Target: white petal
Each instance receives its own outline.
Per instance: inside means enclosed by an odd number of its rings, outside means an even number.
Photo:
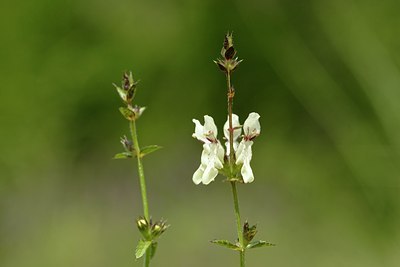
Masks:
[[[232,114],[232,127],[237,129],[234,130],[233,135],[233,140],[235,141],[241,134],[241,128],[239,128],[237,127],[240,127],[240,124],[238,115],[234,114]],[[229,115],[227,119],[227,120],[224,125],[224,135],[227,140],[229,140]]]
[[[250,163],[250,161],[252,157],[252,149],[253,141],[243,140],[242,140],[239,145],[237,150],[236,151],[236,164],[241,164],[245,162],[247,159]]]
[[[243,164],[241,169],[241,173],[243,178],[244,183],[249,183],[253,181],[254,180],[254,176],[252,170],[250,166],[250,162],[252,158],[252,149],[253,141],[250,141],[242,140],[236,152],[236,164]]]
[[[242,129],[241,129],[240,125],[239,118],[236,114],[232,114],[232,127],[235,129],[233,133],[233,141],[234,149],[235,151],[238,145],[238,144],[237,140],[241,134]],[[225,142],[226,150],[226,155],[229,156],[230,152],[230,147],[229,138],[230,140],[229,131],[229,116],[228,118],[224,125],[224,135],[227,140],[227,142]]]
[[[198,120],[194,119],[192,120],[195,124],[195,133],[192,134],[193,137],[205,143],[210,143],[216,141],[217,135],[217,128],[212,117],[206,115],[205,114],[204,119],[205,122],[203,126]]]
[[[205,123],[204,124],[204,134],[209,137],[216,140],[218,131],[213,119],[211,116],[205,115],[204,118]]]
[[[202,181],[202,177],[204,173],[205,167],[202,163],[198,169],[197,169],[193,175],[192,179],[195,184],[197,185],[201,183]]]
[[[223,168],[224,154],[224,149],[222,145],[218,142],[216,145],[215,157],[215,161],[214,166],[218,169],[219,169]]]
[[[244,123],[243,128],[245,135],[251,138],[253,138],[259,135],[261,130],[260,124],[259,121],[260,115],[257,113],[254,112],[250,113],[248,117]]]
[[[254,177],[250,164],[250,162],[246,160],[243,165],[241,169],[241,173],[243,178],[244,183],[250,183],[254,181]]]
[[[213,181],[218,174],[218,170],[215,168],[210,164],[211,165],[208,165],[203,174],[202,179],[202,183],[206,185]]]
[[[192,120],[195,125],[195,133],[192,134],[193,137],[203,142],[210,142],[205,138],[204,133],[204,128],[200,123],[198,120],[194,119]]]

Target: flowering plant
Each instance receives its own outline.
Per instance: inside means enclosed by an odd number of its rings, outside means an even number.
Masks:
[[[136,260],[144,256],[144,260],[143,265],[146,267],[150,265],[150,261],[154,256],[158,244],[156,240],[169,226],[164,220],[153,222],[149,214],[146,186],[143,163],[142,160],[144,156],[161,148],[160,146],[152,145],[140,148],[138,139],[136,121],[140,118],[146,107],[141,107],[133,104],[134,97],[136,93],[138,82],[133,79],[132,73],[124,73],[121,87],[114,85],[125,106],[119,108],[121,113],[129,122],[131,136],[132,140],[130,140],[125,136],[120,139],[125,151],[114,156],[115,159],[119,159],[136,158],[137,162],[140,188],[142,197],[143,211],[144,215],[139,217],[136,221],[137,226],[142,236],[137,246],[135,253]]]
[[[220,69],[225,73],[227,82],[228,92],[228,116],[223,128],[225,140],[225,149],[217,138],[218,131],[213,119],[211,116],[205,115],[203,126],[197,119],[193,119],[195,126],[195,130],[192,136],[203,143],[203,150],[201,156],[201,163],[198,169],[194,173],[192,178],[193,182],[197,185],[201,183],[207,185],[215,180],[216,176],[220,174],[226,177],[226,181],[230,183],[232,190],[237,229],[238,238],[237,242],[232,243],[227,240],[213,240],[212,243],[218,244],[240,252],[240,266],[245,267],[245,254],[246,250],[259,247],[270,246],[274,244],[264,241],[252,241],[257,231],[257,225],[250,226],[246,221],[242,227],[241,221],[236,183],[242,183],[246,184],[254,181],[254,175],[250,163],[252,156],[252,146],[256,137],[260,135],[261,129],[259,120],[260,116],[256,111],[249,114],[243,125],[240,125],[239,116],[233,113],[233,99],[235,94],[235,90],[231,84],[231,74],[238,66],[243,61],[236,58],[236,51],[233,45],[233,35],[228,33],[225,37],[221,52],[222,58],[214,61]],[[237,140],[241,138],[240,142]]]

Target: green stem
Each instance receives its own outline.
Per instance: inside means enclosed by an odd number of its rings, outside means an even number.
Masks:
[[[234,208],[236,220],[237,227],[237,231],[239,242],[242,248],[243,249],[244,249],[244,245],[243,234],[242,229],[240,212],[239,207],[239,203],[237,193],[236,182],[231,182],[232,194],[233,194]],[[241,251],[241,266],[244,266],[244,251],[245,250]],[[242,252],[243,254],[243,265],[242,262]]]
[[[230,147],[229,162],[231,176],[230,179],[235,178],[233,173],[233,169],[235,162],[235,156],[233,142],[233,132],[234,132],[232,119],[233,109],[233,104],[234,90],[231,84],[231,78],[229,69],[226,74],[227,83],[228,91],[228,110],[229,132],[229,143]],[[233,197],[235,214],[237,227],[237,232],[240,245],[242,249],[240,252],[240,266],[243,267],[245,266],[245,253],[243,235],[240,215],[239,204],[236,185],[236,181],[230,181],[231,185]]]
[[[137,133],[135,120],[130,121],[130,129],[133,143],[136,154],[137,162],[138,166],[139,180],[142,198],[144,218],[148,221],[150,221],[148,204],[146,186],[145,180],[144,171],[141,155],[141,152],[138,140],[138,136]],[[144,256],[144,261],[143,263],[144,267],[149,267],[150,263],[150,253],[146,252]]]
[[[137,134],[135,121],[134,120],[130,122],[130,127],[132,138],[133,143],[136,154],[137,161],[138,167],[139,179],[142,198],[144,216],[147,221],[149,221],[149,215],[148,206],[147,195],[145,179],[143,165],[142,163],[140,147],[138,142],[138,138]]]
[[[146,252],[144,256],[144,262],[143,266],[145,267],[149,267],[150,265],[150,253]]]

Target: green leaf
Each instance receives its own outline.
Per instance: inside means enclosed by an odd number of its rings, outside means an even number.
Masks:
[[[123,153],[118,153],[112,158],[115,159],[122,159],[131,158],[132,156],[132,152],[121,152]]]
[[[223,246],[230,249],[238,251],[239,251],[243,250],[238,246],[229,242],[228,240],[213,240],[210,242],[218,245]]]
[[[114,84],[113,84],[122,100],[125,101],[126,99],[126,93],[123,89],[118,86]]]
[[[134,120],[135,116],[135,113],[131,110],[126,107],[120,107],[119,110],[121,113],[126,119],[131,121]]]
[[[254,241],[248,244],[246,248],[247,249],[251,249],[255,248],[266,247],[274,246],[276,245],[265,241],[259,240],[261,241]]]
[[[158,243],[153,241],[150,248],[150,258],[152,259],[154,256],[155,255],[158,244]]]
[[[135,255],[136,259],[138,259],[142,257],[146,252],[146,251],[149,247],[151,245],[152,241],[145,241],[141,239],[140,239],[138,244],[136,248]]]
[[[150,146],[143,147],[141,150],[141,157],[145,157],[144,156],[153,152],[162,148],[161,146],[155,145],[148,145]]]

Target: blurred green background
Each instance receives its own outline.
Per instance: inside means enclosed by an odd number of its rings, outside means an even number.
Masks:
[[[159,144],[165,148],[144,159],[151,213],[154,218],[166,218],[172,226],[162,237],[152,266],[238,266],[238,254],[208,243],[212,238],[234,239],[236,235],[230,188],[220,177],[209,186],[195,186],[190,179],[200,162],[201,144],[191,137],[194,127],[190,119],[211,115],[221,129],[226,117],[226,92],[224,76],[211,61],[219,56],[224,34],[233,29],[238,57],[245,59],[233,76],[236,93],[234,111],[244,120],[249,112],[256,111],[261,114],[262,134],[254,143],[252,167],[256,177],[254,184],[239,187],[239,197],[243,218],[259,225],[258,237],[276,243],[278,247],[254,250],[248,253],[248,266],[353,266],[399,266],[400,262],[400,49],[400,2],[396,0],[375,1],[369,0],[316,0],[294,1],[283,0],[215,1],[210,0],[138,1],[61,1],[39,0],[1,3],[0,82],[0,265],[6,267],[141,266],[141,261],[134,262],[134,249],[139,235],[133,220],[142,213],[135,164],[129,161],[115,161],[110,158],[122,150],[118,137],[128,133],[128,125],[118,112],[120,101],[111,83],[119,83],[123,70],[131,70],[141,82],[135,102],[148,108],[138,123],[141,145]]]

